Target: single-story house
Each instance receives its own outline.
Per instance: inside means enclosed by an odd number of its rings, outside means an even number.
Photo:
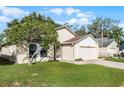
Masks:
[[[119,49],[117,46],[117,44],[114,39],[104,38],[96,38],[97,43],[98,41],[99,47],[99,57],[107,57],[114,56],[114,54],[117,54]]]
[[[58,41],[60,42],[61,46],[57,53],[56,58],[59,60],[63,60],[72,61],[80,58],[84,60],[97,59],[98,57],[99,51],[98,53],[99,48],[98,44],[95,39],[91,34],[79,37],[72,31],[68,28],[64,26],[57,28],[56,30],[58,34]],[[2,47],[1,51],[1,55],[2,57],[11,59],[14,58],[15,62],[19,64],[22,63],[27,63],[29,60],[33,55],[35,53],[37,54],[33,60],[40,61],[52,60],[54,55],[53,54],[53,46],[47,51],[39,45],[38,41],[33,40],[35,41],[33,42],[31,42],[26,45],[27,44],[25,44],[21,46],[13,45]]]

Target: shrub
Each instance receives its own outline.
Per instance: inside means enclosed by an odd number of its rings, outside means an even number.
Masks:
[[[119,57],[121,55],[117,53],[112,56],[116,57]]]
[[[124,52],[122,52],[121,55],[121,57],[124,57]]]
[[[99,56],[98,58],[101,59],[102,58],[106,58],[104,57]]]
[[[75,61],[83,61],[83,59],[82,58],[79,58],[75,59]]]
[[[46,62],[61,62],[58,60],[54,61],[56,60],[49,60]]]

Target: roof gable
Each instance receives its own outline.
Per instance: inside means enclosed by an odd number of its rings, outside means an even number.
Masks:
[[[66,26],[62,26],[55,29],[57,30],[66,29],[68,31],[76,37],[79,36],[71,30],[71,29]]]
[[[102,38],[96,38],[96,40],[100,47],[106,47],[110,45],[114,40],[114,39]]]

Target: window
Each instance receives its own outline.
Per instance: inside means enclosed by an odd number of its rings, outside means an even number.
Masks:
[[[35,44],[30,44],[29,47],[29,58],[31,58],[37,49],[37,45]],[[35,55],[34,59],[36,57]]]
[[[47,55],[47,51],[44,49],[43,48],[40,52],[40,57],[46,57]]]

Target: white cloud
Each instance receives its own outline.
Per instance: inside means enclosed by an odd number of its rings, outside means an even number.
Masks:
[[[30,13],[28,11],[24,11],[18,8],[14,8],[6,7],[1,7],[1,10],[2,14],[6,15],[7,16],[15,16],[18,17],[16,16],[26,15]]]
[[[91,12],[84,12],[86,13],[81,12],[83,13],[79,13],[78,12],[77,17],[85,17],[86,18],[95,17],[95,15]]]
[[[42,8],[41,11],[38,12],[42,15],[47,15],[45,14],[49,13],[50,10],[47,8]]]
[[[68,15],[72,15],[73,13],[77,13],[81,11],[78,9],[70,8],[66,8],[65,10]]]
[[[50,12],[54,13],[58,15],[60,15],[65,11],[61,8],[53,8],[55,9],[50,9]]]
[[[45,12],[44,11],[40,11],[38,12],[42,15],[45,15]]]
[[[71,25],[75,24],[86,25],[90,24],[90,21],[86,18],[78,18],[80,19],[76,18],[72,18],[72,19],[65,21],[65,23],[69,23]]]
[[[62,24],[67,23],[71,24],[75,24],[86,25],[91,23],[91,19],[92,21],[95,17],[94,13],[92,12],[82,12],[82,10],[74,8],[73,8],[67,7],[69,8],[54,8],[47,11],[57,14],[55,15],[61,15],[63,13],[62,17],[63,16],[69,16],[73,18],[64,21],[63,22],[59,21],[59,20],[55,22]],[[76,15],[73,15],[73,17],[72,16],[72,14],[74,14]],[[43,12],[40,13],[43,14]]]
[[[76,17],[71,19],[65,22],[68,22],[70,24],[74,24],[87,25],[91,23],[91,19],[92,21],[95,17],[95,15],[91,12],[83,12],[81,11],[77,13]]]
[[[90,23],[89,19],[85,18],[81,18],[79,21],[80,24],[84,24],[85,25],[90,24]]]
[[[86,14],[84,13],[79,13],[78,12],[77,17],[86,17]]]
[[[121,23],[118,25],[124,29],[124,23]]]
[[[62,15],[60,14],[64,13],[70,16],[71,15],[74,13],[79,13],[81,11],[79,9],[69,8],[63,8],[65,9],[59,8],[52,8],[54,9],[50,9],[49,11],[58,15]]]
[[[72,19],[66,21],[66,23],[68,23],[72,25],[73,24],[77,23],[78,20],[76,18],[72,18]]]
[[[10,21],[10,19],[8,17],[4,16],[0,16],[0,23],[5,23]]]

